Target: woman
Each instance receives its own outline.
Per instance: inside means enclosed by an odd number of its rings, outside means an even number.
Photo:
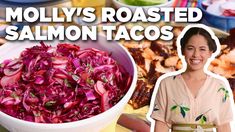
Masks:
[[[183,36],[180,40],[181,52],[184,57],[187,64],[186,70],[180,74],[173,76],[169,76],[161,80],[157,93],[156,98],[154,102],[153,109],[151,116],[155,121],[155,132],[166,132],[170,129],[176,132],[180,131],[184,132],[191,131],[213,131],[213,127],[219,132],[231,132],[230,123],[233,119],[232,108],[231,89],[226,88],[224,81],[211,76],[213,74],[205,73],[203,69],[207,61],[217,49],[216,42],[208,31],[200,27],[192,27],[185,31],[182,32]]]

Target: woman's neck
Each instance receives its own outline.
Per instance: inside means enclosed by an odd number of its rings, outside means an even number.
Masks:
[[[182,74],[185,79],[200,80],[202,80],[206,79],[207,76],[203,70],[197,70],[195,71],[189,70],[188,69]]]

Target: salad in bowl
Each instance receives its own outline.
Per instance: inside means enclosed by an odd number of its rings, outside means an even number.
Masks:
[[[30,132],[31,131],[37,132],[42,131],[46,132],[79,131],[99,131],[117,119],[123,108],[130,98],[134,90],[137,78],[135,64],[132,58],[129,54],[122,46],[115,42],[107,42],[104,37],[100,37],[97,42],[91,41],[85,42],[76,42],[76,45],[56,42],[55,44],[49,45],[43,42],[32,44],[32,42],[26,42],[23,44],[10,43],[2,46],[0,49],[2,55],[0,58],[1,62],[0,69],[0,124],[10,131]]]

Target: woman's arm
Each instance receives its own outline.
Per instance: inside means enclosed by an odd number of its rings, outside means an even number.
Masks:
[[[147,122],[132,115],[128,114],[122,114],[118,120],[118,124],[127,128],[136,132],[150,132],[150,126]]]
[[[231,132],[231,130],[230,123],[226,123],[226,124],[221,125],[217,127],[217,132]]]
[[[166,123],[162,122],[163,121],[156,120],[155,123],[155,130],[153,131],[158,132],[169,132],[169,129]]]

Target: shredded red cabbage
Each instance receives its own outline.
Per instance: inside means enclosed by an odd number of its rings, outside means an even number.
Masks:
[[[107,52],[92,48],[81,50],[79,46],[68,44],[60,44],[55,47],[48,46],[41,42],[41,45],[28,48],[22,52],[19,58],[12,60],[6,60],[0,64],[0,111],[17,118],[28,121],[42,123],[60,123],[76,121],[94,116],[107,110],[116,104],[125,94],[128,91],[132,78],[124,68],[117,63]]]

